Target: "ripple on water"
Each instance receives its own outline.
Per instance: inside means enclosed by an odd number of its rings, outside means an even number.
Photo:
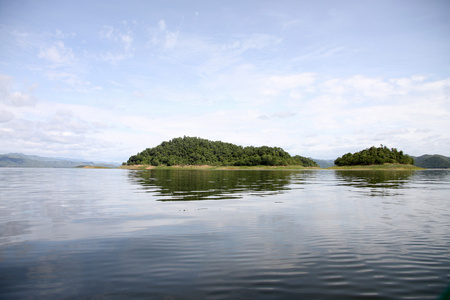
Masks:
[[[0,170],[0,272],[0,298],[82,298],[269,299],[435,299],[450,281],[450,233],[449,173],[396,174],[350,173],[329,171],[297,172],[167,172],[111,170],[41,170]]]

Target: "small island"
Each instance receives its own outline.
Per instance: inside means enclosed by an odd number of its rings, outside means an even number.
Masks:
[[[195,168],[230,168],[234,167],[245,168],[319,168],[316,162],[311,159],[298,155],[292,156],[281,148],[264,146],[259,147],[249,146],[245,147],[219,141],[212,141],[196,137],[189,137],[185,136],[162,142],[159,146],[147,149],[130,157],[126,163],[122,163],[124,168],[172,167],[177,166]]]
[[[414,166],[414,159],[410,156],[403,153],[403,151],[399,151],[395,148],[390,149],[382,145],[379,147],[371,147],[355,153],[349,153],[337,158],[334,162],[336,166],[329,169],[336,169],[367,170],[408,170],[421,169],[421,168]]]
[[[196,137],[184,136],[165,141],[155,147],[146,149],[130,157],[127,162],[122,163],[121,169],[131,169],[173,168],[196,169],[220,169],[224,170],[245,169],[257,170],[262,169],[302,169],[309,168],[320,169],[319,165],[314,160],[298,155],[292,156],[280,147],[263,146],[259,147],[249,146],[245,147],[220,141],[212,141]],[[345,154],[334,161],[335,165],[326,169],[351,170],[417,170],[422,168],[415,166],[414,158],[394,148],[389,149],[381,144],[379,148],[374,146],[358,152]]]

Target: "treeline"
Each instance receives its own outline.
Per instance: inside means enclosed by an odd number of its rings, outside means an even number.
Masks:
[[[292,156],[281,148],[264,146],[260,147],[255,147],[251,146],[245,147],[219,141],[211,141],[195,137],[175,138],[169,141],[166,141],[155,147],[147,149],[129,158],[126,164],[131,165],[143,164],[156,166],[167,165],[165,166],[182,165],[208,165],[231,166],[253,166],[264,165],[268,166],[299,165],[306,167],[319,167],[314,161],[308,158],[296,155]]]
[[[414,160],[413,158],[394,148],[389,149],[385,146],[381,145],[380,147],[373,147],[354,153],[348,153],[338,158],[334,161],[335,165],[340,166],[365,165],[382,164],[389,163],[410,164],[414,165]]]

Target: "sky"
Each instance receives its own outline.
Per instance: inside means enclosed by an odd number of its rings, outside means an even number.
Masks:
[[[160,0],[92,1],[0,0],[0,154],[17,152],[33,155],[74,158],[122,163],[132,155],[177,137],[190,136],[248,146],[274,146],[282,148],[291,154],[320,159],[334,159],[346,153],[381,145],[402,150],[409,155],[436,154],[450,156],[450,4],[448,0],[306,1],[294,0],[184,1]]]

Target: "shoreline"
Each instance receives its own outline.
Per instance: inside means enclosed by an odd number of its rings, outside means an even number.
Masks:
[[[313,169],[318,170],[321,168],[315,167],[306,167],[297,165],[287,166],[223,166],[201,165],[185,165],[163,166],[139,165],[126,165],[124,166],[120,166],[119,169],[141,170],[145,170],[158,169],[158,170],[165,169],[177,169],[200,170],[309,170]]]
[[[389,164],[377,165],[373,164],[375,165],[366,165],[344,166],[335,166],[327,168],[325,169],[332,170],[350,170],[348,171],[355,170],[369,170],[367,171],[376,170],[398,171],[421,170],[425,170],[425,168],[418,167],[413,165],[393,164]]]
[[[306,167],[297,165],[287,166],[222,166],[200,165],[185,165],[163,166],[139,165],[125,165],[118,167],[118,169],[141,170],[150,170],[155,169],[159,170],[166,169],[166,170],[173,169],[200,170],[346,170],[350,171],[357,170],[368,170],[366,171],[377,170],[395,171],[402,170],[400,171],[407,170],[405,171],[414,170],[425,170],[425,169],[413,165],[391,164],[385,164],[383,165],[366,165],[344,166],[335,166],[326,168],[312,167]]]

